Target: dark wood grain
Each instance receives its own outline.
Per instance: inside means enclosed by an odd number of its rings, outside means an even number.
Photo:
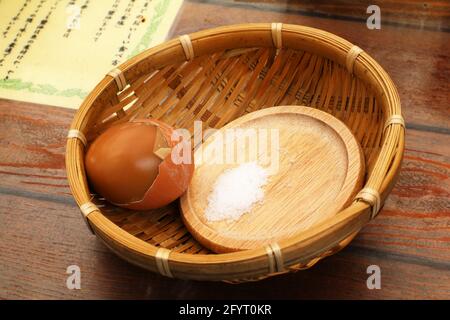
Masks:
[[[351,0],[328,1],[320,0],[217,0],[214,2],[232,5],[238,5],[250,7],[256,5],[256,7],[268,10],[281,10],[293,12],[304,15],[327,17],[335,19],[361,21],[367,20],[367,8],[371,5],[378,5],[380,9],[383,24],[433,30],[446,31],[450,31],[450,3],[443,1],[428,1],[426,2],[418,0],[384,0],[380,1],[366,0],[355,1]]]
[[[380,299],[401,298],[450,299],[450,159],[449,128],[450,118],[448,85],[450,78],[448,33],[428,31],[390,26],[378,31],[369,31],[357,21],[347,21],[262,10],[187,1],[172,34],[180,34],[222,24],[253,21],[278,21],[305,24],[332,31],[360,45],[382,64],[392,76],[398,87],[409,127],[406,138],[406,152],[399,180],[380,215],[363,229],[351,245],[338,254],[322,261],[312,269],[255,283],[239,285],[175,280],[164,278],[133,266],[112,254],[102,243],[89,233],[70,194],[64,167],[65,135],[75,111],[0,99],[0,298],[134,299],[238,298],[321,298]],[[65,286],[67,265],[78,264],[81,269],[81,290],[68,290]],[[367,267],[373,264],[379,265],[382,273],[382,290],[370,290],[366,288]]]

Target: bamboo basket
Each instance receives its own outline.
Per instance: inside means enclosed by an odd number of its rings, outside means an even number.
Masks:
[[[226,26],[185,35],[147,50],[127,61],[106,75],[83,102],[72,123],[68,136],[66,155],[67,174],[72,193],[90,230],[119,256],[138,266],[169,277],[188,279],[236,282],[259,280],[270,276],[309,268],[321,259],[337,252],[347,245],[364,225],[376,216],[394,184],[399,171],[404,149],[404,126],[398,93],[390,77],[368,54],[344,39],[324,31],[303,26],[275,23],[260,23]],[[248,112],[279,105],[305,105],[323,110],[342,120],[351,130],[361,145],[366,159],[365,186],[349,206],[326,221],[314,226],[298,235],[262,248],[216,255],[200,245],[188,232],[181,221],[177,202],[152,212],[128,211],[108,204],[89,190],[84,165],[86,146],[109,126],[136,118],[155,117],[173,126],[192,129],[194,120],[203,120],[204,126],[217,128]]]

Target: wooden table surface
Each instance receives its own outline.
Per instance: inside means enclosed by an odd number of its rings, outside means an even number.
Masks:
[[[389,73],[398,87],[407,124],[406,151],[399,180],[378,217],[364,228],[352,243],[341,252],[320,262],[312,269],[253,283],[234,285],[168,279],[133,266],[117,257],[89,233],[71,196],[66,177],[64,162],[65,135],[75,111],[52,107],[0,99],[0,298],[67,299],[147,298],[151,299],[242,298],[342,298],[359,299],[450,298],[450,29],[449,6],[441,2],[403,1],[402,6],[387,0],[382,6],[382,30],[367,30],[365,22],[367,5],[353,5],[351,1],[341,1],[341,6],[333,7],[311,1],[200,1],[186,0],[172,31],[173,36],[219,25],[243,22],[278,22],[302,24],[330,31],[358,45],[374,57]],[[66,267],[74,264],[81,267],[81,290],[67,290],[66,285]],[[366,284],[368,266],[374,264],[381,268],[381,290],[368,290]]]

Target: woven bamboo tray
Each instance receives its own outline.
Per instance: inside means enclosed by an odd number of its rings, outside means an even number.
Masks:
[[[73,195],[90,229],[116,254],[134,264],[169,277],[203,280],[218,280],[237,282],[263,279],[268,276],[309,268],[321,259],[335,253],[347,245],[364,225],[377,215],[396,180],[404,150],[404,126],[398,93],[388,74],[366,53],[346,40],[324,31],[307,27],[275,23],[226,26],[182,36],[145,51],[108,73],[86,98],[75,116],[68,135],[66,161],[68,178]],[[305,105],[328,112],[343,121],[351,130],[360,143],[365,156],[366,170],[364,187],[349,206],[329,219],[291,238],[261,248],[225,254],[214,254],[196,242],[181,221],[177,203],[151,212],[128,211],[110,205],[89,190],[84,167],[84,155],[88,144],[109,126],[135,118],[151,117],[160,119],[175,127],[189,128],[192,133],[194,120],[202,120],[204,126],[218,128],[248,112],[279,105]]]

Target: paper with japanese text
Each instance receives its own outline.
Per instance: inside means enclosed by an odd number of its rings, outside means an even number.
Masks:
[[[0,98],[4,98],[77,109],[84,98],[111,69],[140,52],[165,40],[179,10],[183,0],[0,0]]]

